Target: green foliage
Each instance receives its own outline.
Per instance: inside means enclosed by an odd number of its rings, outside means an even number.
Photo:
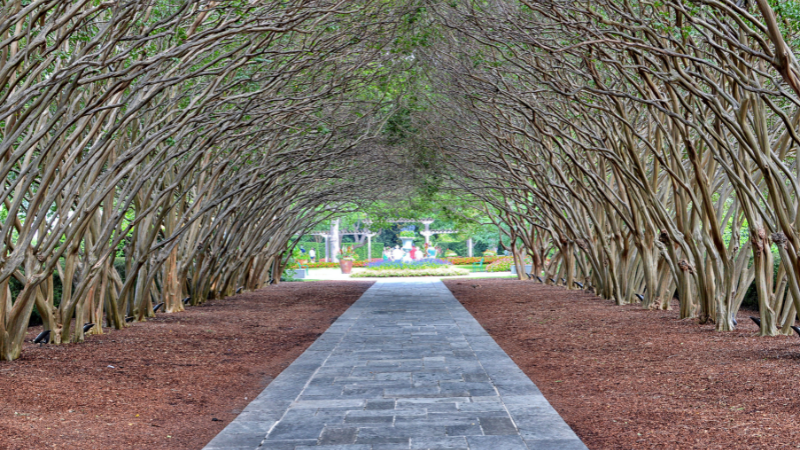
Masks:
[[[303,252],[298,244],[292,250],[292,258],[296,261],[303,259],[308,259],[308,254]]]
[[[295,279],[296,271],[294,268],[287,268],[289,267],[285,268],[281,276],[281,281],[283,282],[300,281],[300,279]]]
[[[412,135],[419,131],[412,125],[410,116],[411,110],[406,107],[400,109],[391,116],[387,122],[385,128],[385,133],[387,137],[387,142],[391,145],[395,145],[403,143]]]
[[[800,31],[800,3],[796,0],[768,0],[773,9],[777,17],[777,21],[785,37],[788,38],[792,35]],[[796,39],[786,40],[791,46],[796,47],[798,43]]]

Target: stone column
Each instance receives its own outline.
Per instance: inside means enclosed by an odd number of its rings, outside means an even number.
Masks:
[[[324,244],[325,257],[325,261],[328,262],[329,260],[329,244],[328,235],[323,235],[325,246]]]
[[[338,256],[340,248],[340,238],[339,231],[340,219],[335,219],[331,221],[330,241],[331,243],[331,262],[339,262]]]
[[[468,238],[467,243],[468,257],[473,257],[473,243],[472,238]]]

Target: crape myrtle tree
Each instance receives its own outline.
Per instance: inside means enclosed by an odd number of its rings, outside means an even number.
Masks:
[[[0,1],[0,169],[4,182],[0,196],[3,216],[0,247],[0,360],[19,358],[32,309],[36,306],[53,343],[83,341],[83,323],[95,324],[87,333],[102,333],[102,324],[122,329],[128,320],[142,320],[153,315],[154,303],[164,303],[166,312],[181,311],[186,297],[191,305],[230,294],[240,285],[252,290],[280,277],[295,235],[338,209],[347,210],[348,201],[363,192],[392,189],[358,164],[376,151],[366,143],[380,131],[392,101],[376,87],[409,62],[389,51],[396,13],[391,3],[372,1],[290,1],[276,2],[160,1],[156,2],[36,1]],[[114,256],[125,257],[124,278],[113,266]],[[8,283],[12,276],[24,286],[14,297]],[[61,298],[54,298],[55,276],[64,287]]]
[[[429,2],[430,21],[440,25],[441,41],[420,51],[438,91],[429,97],[438,115],[426,117],[429,133],[456,174],[452,181],[483,199],[536,262],[549,258],[545,276],[574,289],[576,279],[585,280],[600,294],[621,304],[636,301],[639,293],[644,307],[668,307],[673,291],[679,292],[681,317],[698,317],[701,323],[714,321],[718,330],[729,330],[748,286],[756,283],[763,336],[790,332],[800,305],[798,245],[798,121],[798,65],[791,49],[796,42],[796,2],[668,1],[600,1],[549,1]],[[779,265],[773,264],[773,249],[779,254]]]
[[[761,335],[788,334],[800,307],[800,212],[797,151],[800,140],[800,68],[795,56],[800,9],[796,1],[483,0],[479,1],[397,0],[178,1],[0,0],[0,236],[0,359],[17,359],[34,306],[54,344],[84,340],[83,323],[93,323],[88,334],[149,317],[158,302],[171,312],[215,298],[278,281],[300,235],[328,219],[364,209],[372,201],[418,191],[464,196],[483,220],[497,224],[520,266],[525,255],[532,257],[535,274],[571,289],[586,287],[621,304],[639,301],[647,308],[668,308],[674,291],[678,293],[681,315],[729,331],[748,287],[755,284],[761,316]],[[125,258],[124,274],[114,269],[114,257]],[[10,279],[15,278],[23,288],[12,296]],[[54,296],[57,279],[63,295]]]

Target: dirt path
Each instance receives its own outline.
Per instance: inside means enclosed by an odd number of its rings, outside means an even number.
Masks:
[[[514,280],[476,280],[472,282],[453,280],[444,283],[536,384],[559,413],[591,449],[755,449],[798,448],[800,444],[800,340],[798,336],[763,338],[756,337],[757,327],[748,319],[749,311],[738,314],[739,330],[728,333],[713,332],[713,326],[678,320],[678,311],[645,311],[635,305],[621,307],[587,293]]]
[[[78,345],[48,346],[27,345],[20,360],[0,363],[0,449],[200,449],[276,376],[298,356],[370,286],[372,282],[289,283],[216,301],[175,314],[159,314],[156,319],[134,325],[128,329],[88,338],[86,343]],[[31,330],[31,340],[38,330]]]

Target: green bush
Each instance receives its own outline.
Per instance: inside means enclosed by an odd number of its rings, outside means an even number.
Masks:
[[[299,244],[292,249],[292,256],[295,260],[304,259],[308,259],[308,251],[306,248],[306,253],[303,253]]]

